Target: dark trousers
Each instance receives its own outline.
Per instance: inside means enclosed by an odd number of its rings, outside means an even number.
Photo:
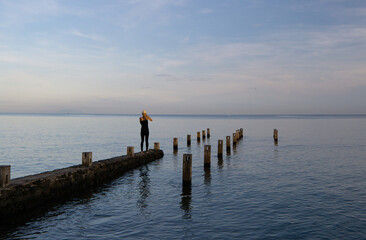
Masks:
[[[141,151],[143,151],[143,145],[144,139],[145,137],[146,147],[146,152],[148,149],[148,144],[149,146],[148,142],[149,136],[149,132],[141,132],[141,141],[140,145],[141,147]]]

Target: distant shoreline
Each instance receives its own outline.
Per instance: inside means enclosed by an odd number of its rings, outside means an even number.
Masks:
[[[281,119],[292,118],[366,118],[366,114],[151,114],[151,116],[158,117],[173,117],[202,118],[223,118],[238,119],[269,118]],[[135,117],[141,114],[107,114],[85,113],[0,113],[0,116],[33,116],[56,117]]]

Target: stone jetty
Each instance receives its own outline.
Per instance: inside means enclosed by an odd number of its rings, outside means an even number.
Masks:
[[[92,189],[102,184],[121,176],[125,172],[161,158],[165,155],[162,150],[154,149],[146,152],[136,153],[132,156],[123,156],[92,162],[89,166],[77,165],[65,168],[19,178],[11,179],[10,183],[3,187],[0,187],[0,222],[29,215],[30,212],[43,207],[53,202],[58,202],[63,199],[68,199],[78,193]]]

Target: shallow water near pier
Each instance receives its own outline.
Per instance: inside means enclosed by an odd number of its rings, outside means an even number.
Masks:
[[[121,177],[100,187],[94,191],[54,207],[40,216],[26,221],[23,225],[10,228],[0,228],[0,238],[5,239],[366,239],[366,116],[152,116],[154,121],[149,123],[150,131],[150,148],[158,141],[165,154],[163,158],[140,168],[128,172]],[[81,152],[92,151],[94,161],[126,154],[127,146],[134,146],[138,152],[140,138],[138,116],[124,115],[21,115],[2,114],[0,118],[0,165],[11,165],[12,178],[48,171],[81,163]],[[228,156],[225,152],[221,161],[217,157],[217,146],[219,138],[223,140],[239,128],[244,128],[244,137]],[[182,155],[191,152],[193,160],[191,191],[182,192]],[[203,165],[204,144],[212,144],[211,169],[205,172]],[[196,132],[208,129],[212,132],[210,139],[196,143]],[[279,130],[279,144],[275,146],[272,137],[274,127]],[[177,137],[179,146],[177,154],[173,152],[173,137]],[[186,140],[187,133],[192,135],[192,147],[187,147]]]

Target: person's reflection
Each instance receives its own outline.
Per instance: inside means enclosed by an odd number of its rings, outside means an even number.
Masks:
[[[144,211],[147,207],[148,206],[147,201],[148,196],[149,198],[150,190],[150,185],[149,170],[147,165],[143,166],[139,169],[140,173],[139,192],[139,196],[140,194],[138,201],[137,200],[138,208],[141,210],[139,211]]]
[[[190,219],[191,217],[191,186],[183,186],[182,191],[181,199],[180,206],[181,204],[181,208],[184,212],[184,214],[182,217],[185,219]]]

